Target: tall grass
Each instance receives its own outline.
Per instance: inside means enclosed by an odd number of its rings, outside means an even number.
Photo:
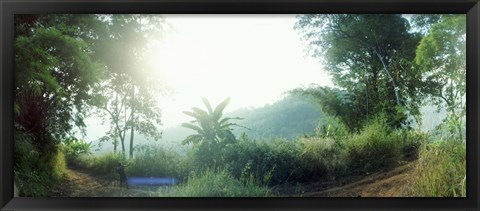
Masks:
[[[302,180],[313,180],[327,177],[330,179],[334,179],[336,177],[344,175],[347,169],[346,162],[346,157],[347,155],[341,142],[332,138],[327,137],[323,138],[319,137],[312,137],[308,138],[301,138],[296,142],[300,152],[300,159],[302,170]]]
[[[124,164],[126,160],[124,156],[122,154],[118,153],[106,153],[97,157],[89,158],[92,159],[85,163],[93,163],[89,165],[94,172],[98,174],[114,174],[117,166],[119,162],[123,164]]]
[[[409,159],[417,153],[418,145],[426,137],[415,131],[403,131],[390,129],[382,119],[377,119],[367,124],[362,130],[354,134],[338,136],[318,135],[300,137],[294,140],[286,140],[277,138],[262,140],[252,140],[243,135],[238,141],[208,155],[199,155],[198,151],[192,149],[185,156],[156,145],[143,145],[136,147],[135,158],[127,159],[120,154],[109,153],[96,157],[90,158],[83,164],[97,173],[106,174],[114,174],[117,163],[121,162],[127,165],[126,170],[128,176],[159,177],[174,177],[181,184],[168,188],[161,188],[158,194],[163,196],[264,196],[272,194],[268,187],[287,183],[296,184],[314,181],[336,180],[349,175],[362,175],[388,169],[399,165],[404,159]],[[214,165],[210,163],[201,163],[199,156],[206,156],[223,161]]]
[[[163,190],[159,191],[159,196],[195,197],[264,197],[271,196],[271,192],[269,188],[264,185],[263,186],[256,183],[249,179],[239,180],[233,177],[227,169],[217,170],[208,169],[200,173],[195,173],[189,176],[187,182],[167,191]]]
[[[380,119],[377,119],[366,125],[360,133],[352,135],[350,138],[345,141],[346,161],[348,168],[348,172],[352,174],[368,174],[376,171],[390,168],[398,164],[398,161],[403,160],[403,143],[397,138],[393,138],[385,122]]]
[[[30,136],[22,132],[15,132],[14,139],[15,137],[14,152],[14,180],[18,186],[19,196],[26,197],[37,197],[48,196],[52,189],[54,187],[60,183],[65,177],[66,167],[66,162],[65,157],[61,151],[60,151],[58,146],[51,146],[51,151],[41,154],[37,148],[32,145]]]
[[[136,148],[136,155],[133,159],[129,160],[128,165],[126,169],[128,175],[162,177],[173,177],[177,179],[182,180],[188,175],[188,170],[186,167],[186,158],[173,151],[167,150],[159,146],[151,145],[142,145]]]
[[[417,131],[403,131],[390,129],[382,118],[376,118],[367,124],[362,130],[357,133],[340,137],[320,136],[301,137],[292,141],[279,139],[261,140],[250,140],[244,137],[238,142],[227,147],[223,155],[226,162],[225,167],[231,171],[233,176],[239,178],[245,166],[250,165],[251,172],[259,179],[271,171],[270,185],[276,185],[288,182],[305,182],[323,180],[331,180],[350,175],[363,175],[389,169],[399,165],[406,160],[415,159],[420,142],[426,137]]]
[[[249,170],[254,176],[260,180],[266,175],[272,172],[272,176],[270,182],[272,184],[277,184],[285,182],[289,180],[297,179],[300,171],[300,165],[299,152],[294,142],[280,139],[275,139],[259,141],[243,139],[236,143],[226,147],[224,154],[225,167],[231,171],[236,178],[240,178],[246,166],[249,165]]]
[[[465,143],[457,141],[440,141],[442,142],[431,143],[427,143],[422,146],[420,150],[420,154],[417,166],[415,172],[413,192],[417,196],[444,197],[453,197],[466,196],[466,147]]]

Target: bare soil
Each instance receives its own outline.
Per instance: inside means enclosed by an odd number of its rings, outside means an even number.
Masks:
[[[156,195],[156,192],[143,187],[138,186],[127,188],[119,186],[119,182],[115,175],[96,175],[88,173],[82,169],[67,169],[65,181],[50,194],[54,197],[151,197]]]
[[[339,181],[331,182],[324,182],[320,181],[302,185],[302,188],[292,187],[288,190],[284,187],[283,192],[290,192],[293,194],[281,194],[282,196],[305,197],[408,197],[411,186],[409,179],[415,167],[415,162],[411,162],[389,171],[379,172],[370,175],[345,178]],[[155,189],[136,186],[128,189],[119,187],[118,179],[115,174],[109,175],[96,175],[88,173],[86,170],[72,168],[67,170],[67,176],[65,181],[50,194],[54,197],[153,197],[157,196]]]
[[[415,162],[411,162],[389,171],[375,173],[364,177],[352,182],[337,187],[333,187],[324,189],[314,187],[322,184],[311,184],[309,188],[302,193],[297,195],[304,197],[408,197],[412,187],[410,178],[415,167]]]

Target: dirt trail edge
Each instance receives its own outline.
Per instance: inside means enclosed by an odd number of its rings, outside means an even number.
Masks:
[[[359,180],[342,186],[315,192],[307,192],[302,194],[303,197],[407,197],[411,186],[409,179],[415,167],[415,162],[412,162],[398,167],[390,171],[374,173]]]
[[[110,179],[104,176],[90,174],[85,171],[78,169],[71,168],[66,171],[67,176],[65,181],[57,188],[53,191],[51,195],[55,197],[147,197],[154,196],[156,192],[141,189],[139,188],[132,188],[128,189],[124,188],[120,188],[118,185],[118,179]]]
[[[415,167],[415,162],[411,162],[389,171],[375,173],[348,183],[345,185],[333,187],[326,189],[319,184],[310,184],[309,190],[299,195],[289,195],[296,197],[404,197],[408,196],[411,185],[409,179]],[[159,195],[153,191],[142,188],[134,187],[127,189],[118,187],[118,181],[104,176],[90,174],[83,170],[71,168],[73,169],[67,169],[67,178],[56,190],[52,192],[51,196],[56,197],[154,197]]]

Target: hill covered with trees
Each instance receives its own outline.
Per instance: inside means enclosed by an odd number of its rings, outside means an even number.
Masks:
[[[323,113],[310,101],[306,97],[288,95],[287,96],[273,103],[257,108],[242,108],[224,115],[228,117],[238,117],[242,119],[234,122],[244,127],[237,127],[233,129],[234,135],[239,136],[244,133],[249,137],[253,139],[276,138],[283,138],[291,140],[299,136],[313,134],[317,125],[325,122]],[[193,131],[180,125],[178,126],[165,129],[161,140],[177,142],[182,140],[189,135],[193,133]]]

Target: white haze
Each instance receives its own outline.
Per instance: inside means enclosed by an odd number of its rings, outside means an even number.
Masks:
[[[189,109],[194,106],[203,107],[201,98],[207,98],[214,107],[228,96],[232,99],[225,111],[229,112],[243,107],[260,107],[279,100],[285,91],[302,86],[307,86],[313,83],[325,86],[333,86],[330,76],[324,71],[319,61],[305,54],[305,44],[301,41],[301,37],[293,28],[295,21],[295,15],[163,15],[167,24],[164,28],[164,34],[161,40],[153,40],[154,53],[149,56],[149,61],[146,65],[154,69],[158,82],[169,87],[175,92],[170,96],[158,96],[162,113],[163,129],[191,120],[192,119],[181,112]],[[109,126],[103,125],[98,117],[90,117],[86,119],[87,131],[86,141],[94,141],[105,134]],[[432,124],[436,126],[438,119],[433,123],[427,122],[427,129],[432,129]],[[430,109],[423,109],[424,114],[431,115]]]
[[[174,92],[171,97],[164,96],[159,98],[163,124],[164,128],[171,127],[191,119],[181,112],[189,109],[194,106],[203,107],[201,98],[208,98],[213,106],[230,96],[231,100],[225,111],[229,112],[243,107],[259,107],[282,98],[282,93],[288,90],[313,83],[332,87],[331,79],[323,69],[319,61],[306,55],[300,36],[293,28],[295,21],[295,15],[163,15],[166,20],[167,26],[161,40],[154,42],[155,53],[150,55],[148,66],[155,69],[159,82],[170,87]],[[101,126],[101,121],[97,118],[87,118],[87,140],[99,139],[108,130],[108,126]]]

